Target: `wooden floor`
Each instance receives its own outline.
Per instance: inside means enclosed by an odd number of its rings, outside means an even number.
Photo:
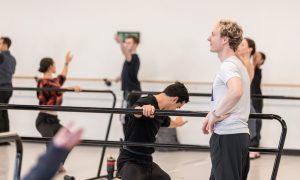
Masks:
[[[154,161],[158,163],[166,172],[170,174],[172,180],[207,180],[210,173],[210,158],[208,152],[200,152],[178,151],[176,152],[156,152],[154,155]],[[95,177],[98,169],[101,149],[100,147],[78,146],[70,154],[65,165],[67,172],[66,174],[74,176],[79,180]],[[275,156],[271,155],[263,155],[260,159],[252,160],[251,163],[251,167],[248,180],[266,180],[270,179]],[[0,180],[11,180],[13,175],[15,155],[15,146],[13,144],[9,146],[0,146]],[[295,180],[300,179],[299,175],[300,169],[300,156],[283,156],[277,178],[279,180],[288,180],[292,179]],[[36,162],[39,155],[44,152],[45,148],[43,144],[24,143],[24,154],[22,166],[22,176],[24,176]],[[108,148],[106,155],[108,156],[112,156],[116,158],[118,154],[118,148]],[[65,174],[59,174],[53,179],[58,180],[62,180]],[[106,168],[104,165],[102,174],[105,174]]]

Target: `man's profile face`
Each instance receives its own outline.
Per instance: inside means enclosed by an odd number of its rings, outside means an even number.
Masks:
[[[133,51],[136,47],[137,46],[132,38],[126,38],[124,44],[126,48],[130,51]]]
[[[171,102],[167,108],[165,109],[168,110],[174,110],[182,108],[185,103],[186,102],[177,102],[178,98],[177,98],[173,100],[171,100]]]
[[[3,39],[0,39],[0,51],[4,51],[5,50],[5,46],[7,46],[3,43]]]
[[[224,38],[221,37],[220,32],[220,27],[216,25],[213,29],[210,36],[209,35],[208,40],[210,43],[210,51],[213,52],[217,52],[221,51],[223,46]]]

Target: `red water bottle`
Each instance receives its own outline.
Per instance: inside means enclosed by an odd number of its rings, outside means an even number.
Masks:
[[[113,180],[115,168],[115,160],[114,158],[110,156],[107,160],[107,166],[108,180]]]

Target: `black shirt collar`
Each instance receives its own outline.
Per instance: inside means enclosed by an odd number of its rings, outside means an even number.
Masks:
[[[10,51],[1,51],[2,54],[10,54]]]
[[[158,102],[155,96],[151,94],[149,94],[148,97],[152,99],[150,100],[153,101],[153,106],[154,104],[155,109],[159,109],[159,107]]]

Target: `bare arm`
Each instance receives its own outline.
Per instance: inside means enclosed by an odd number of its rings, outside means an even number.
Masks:
[[[120,75],[118,76],[114,79],[115,82],[118,83],[121,79],[121,75]]]
[[[171,119],[169,128],[175,128],[180,127],[187,123],[188,122],[181,117],[176,117],[176,119],[174,120],[172,120]]]
[[[247,61],[248,62],[244,63],[245,66],[247,70],[249,77],[251,83],[254,77],[254,65],[250,64],[252,63]]]
[[[68,51],[65,57],[65,64],[63,70],[61,74],[62,76],[66,77],[68,73],[68,71],[69,67],[68,69],[69,64],[71,61],[73,57],[74,56],[72,56],[70,51]],[[80,92],[81,91],[81,87],[79,86],[73,86],[71,87],[66,87],[66,89],[73,90],[76,92]]]
[[[138,106],[134,108],[137,109],[143,109],[143,115],[147,117],[154,118],[155,108],[154,106],[150,105],[143,105],[142,107]],[[170,123],[169,128],[176,128],[182,126],[188,122],[181,117],[176,117],[176,119],[174,120],[171,119]],[[137,118],[141,118],[143,116],[139,114],[137,114],[133,115]]]
[[[65,76],[66,77],[68,73],[68,68],[69,70],[68,66],[71,61],[73,57],[69,51],[68,51],[65,57],[65,62],[64,67],[61,73],[61,75]]]
[[[213,132],[213,127],[215,123],[223,120],[229,116],[230,111],[239,101],[243,94],[243,88],[242,81],[240,77],[234,77],[230,79],[229,79],[227,83],[228,90],[227,93],[224,98],[215,110],[214,112],[209,112],[205,119],[203,123],[202,130],[204,134],[208,134],[209,132]]]
[[[67,149],[65,150],[70,150],[74,147],[79,143],[83,133],[83,128],[78,129],[75,131],[73,131],[67,130],[72,128],[74,124],[72,123],[71,123],[67,125],[67,128],[64,127],[60,129],[56,135],[54,136],[53,141],[54,145],[60,148]]]
[[[243,88],[242,81],[240,77],[234,77],[230,79],[229,79],[227,83],[228,90],[227,93],[224,98],[218,106],[215,111],[215,114],[218,115],[218,116],[227,114],[238,102],[242,96],[243,94]]]
[[[250,59],[243,57],[239,57],[243,63],[247,70],[250,80],[251,83],[252,81],[253,80],[255,71],[254,72],[255,68],[255,67],[252,63],[251,65]]]
[[[65,87],[67,88],[65,89],[72,90],[75,92],[80,92],[81,91],[81,87],[79,86],[73,86],[69,87]]]
[[[253,79],[255,74],[255,66],[252,64],[250,64],[249,71],[249,75],[250,81],[251,83]]]
[[[118,35],[116,35],[115,38],[116,42],[121,45],[120,46],[120,47],[123,54],[127,62],[131,62],[132,58],[132,56],[128,49],[127,49],[122,41]]]

